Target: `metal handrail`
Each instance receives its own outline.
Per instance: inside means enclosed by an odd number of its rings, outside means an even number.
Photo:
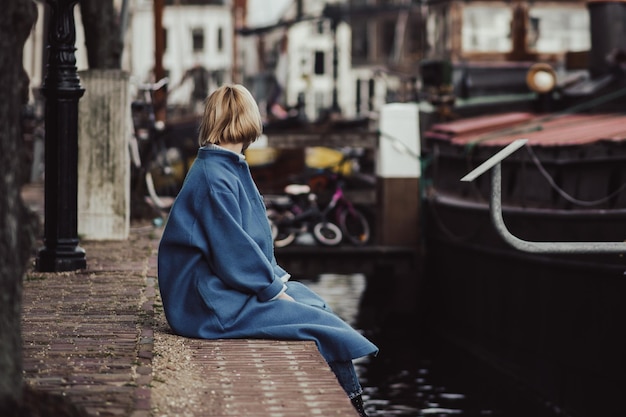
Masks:
[[[490,212],[492,221],[497,231],[506,242],[518,250],[535,253],[565,253],[569,254],[584,253],[626,253],[626,242],[541,242],[529,241],[518,238],[509,231],[504,222],[502,210],[501,197],[501,161],[512,153],[526,144],[527,139],[518,139],[484,162],[465,176],[460,180],[470,182],[491,168],[491,183]]]

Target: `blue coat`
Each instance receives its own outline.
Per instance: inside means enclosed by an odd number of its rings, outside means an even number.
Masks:
[[[276,263],[272,238],[263,200],[253,180],[244,157],[228,150],[214,147],[200,149],[171,210],[160,242],[158,254],[158,283],[167,320],[174,332],[187,337],[212,339],[225,338],[254,338],[315,341],[323,357],[329,362],[350,360],[379,352],[375,345],[333,313],[320,297],[303,284],[288,281],[289,274]],[[285,288],[296,302],[275,298]]]

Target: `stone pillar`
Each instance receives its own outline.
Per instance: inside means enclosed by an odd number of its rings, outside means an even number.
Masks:
[[[80,77],[86,91],[79,107],[78,208],[78,233],[85,240],[123,240],[128,238],[130,226],[130,180],[129,139],[132,132],[130,111],[131,101],[129,86],[129,75],[126,71],[114,70],[90,70],[81,72]]]

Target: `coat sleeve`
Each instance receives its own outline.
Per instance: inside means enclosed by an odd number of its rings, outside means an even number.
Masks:
[[[203,210],[199,226],[202,234],[198,238],[207,239],[212,250],[207,254],[209,264],[214,272],[227,286],[246,293],[255,294],[261,302],[269,301],[278,295],[283,289],[283,282],[277,274],[276,266],[266,256],[247,230],[243,226],[243,216],[240,202],[232,192],[211,190],[208,194],[209,206]],[[247,228],[251,229],[265,227],[252,219],[248,219]]]

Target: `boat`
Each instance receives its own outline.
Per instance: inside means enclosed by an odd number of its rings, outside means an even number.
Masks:
[[[421,227],[423,235],[425,269],[421,294],[425,314],[432,318],[432,330],[449,343],[536,400],[538,415],[590,417],[623,415],[626,405],[623,394],[626,384],[626,254],[626,59],[626,2],[588,2],[591,28],[591,45],[585,70],[559,80],[551,66],[537,62],[500,67],[520,83],[527,82],[530,98],[515,101],[493,100],[464,108],[450,99],[430,100],[447,110],[425,127],[421,140],[423,166]],[[484,174],[469,182],[460,179],[514,142],[524,139],[524,145],[498,163],[500,180],[496,187],[493,175]],[[524,242],[538,242],[552,249],[545,251],[529,251],[513,246],[494,221],[493,210],[497,208],[509,233]],[[488,88],[490,78],[497,82],[498,65],[461,64],[457,69],[478,75]],[[583,242],[583,249],[574,252],[557,250],[574,242]],[[423,114],[422,120],[435,119],[432,112]],[[500,197],[494,209],[494,192]],[[595,250],[607,245],[612,250]],[[441,121],[441,115],[455,115]]]

